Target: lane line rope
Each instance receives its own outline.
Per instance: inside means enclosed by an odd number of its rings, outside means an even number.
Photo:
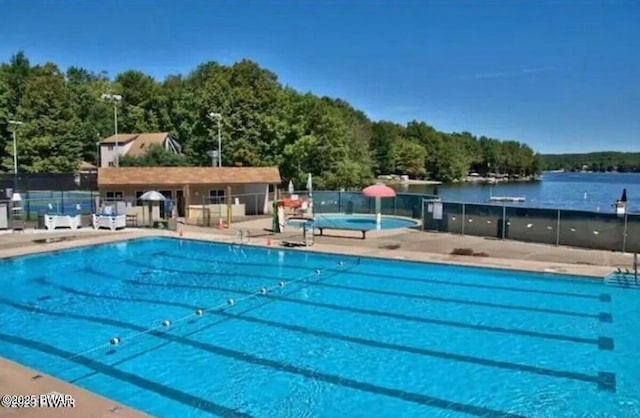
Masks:
[[[223,309],[223,308],[233,306],[237,303],[257,297],[265,295],[276,289],[283,288],[287,285],[299,282],[315,276],[320,276],[326,272],[342,272],[344,269],[336,271],[329,267],[322,269],[317,269],[313,272],[288,281],[282,280],[275,285],[269,287],[265,286],[261,287],[258,291],[236,299],[230,297],[226,302],[204,309],[197,309],[192,313],[179,318],[175,321],[163,320],[159,325],[134,333],[122,338],[118,337],[114,337],[108,342],[74,354],[63,359],[69,361],[106,348],[116,346],[123,342],[160,330],[171,328],[174,324],[178,324],[194,317],[201,317],[207,312]],[[345,262],[341,261],[336,264],[341,267],[346,266]],[[358,258],[356,264],[360,264],[360,258]]]

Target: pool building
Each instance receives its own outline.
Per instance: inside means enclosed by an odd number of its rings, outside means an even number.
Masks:
[[[188,224],[202,224],[203,219],[209,216],[221,216],[226,219],[228,206],[231,206],[232,218],[255,214],[264,213],[269,209],[273,191],[282,183],[278,167],[105,167],[98,170],[98,186],[101,199],[108,202],[123,201],[136,206],[141,195],[150,190],[158,191],[166,198],[175,202],[176,216],[183,217]],[[164,217],[164,213],[160,210],[156,213],[156,217]]]

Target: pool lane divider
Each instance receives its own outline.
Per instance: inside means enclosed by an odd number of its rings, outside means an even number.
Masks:
[[[507,328],[488,325],[476,324],[420,317],[383,311],[379,311],[300,299],[296,299],[278,296],[274,294],[268,294],[262,296],[286,302],[322,308],[344,312],[362,314],[406,321],[438,325],[454,327],[474,330],[525,336],[527,337],[538,338],[592,345],[596,346],[602,350],[613,350],[613,339],[606,337],[592,338],[578,337],[534,331]],[[152,283],[137,280],[127,279],[123,279],[123,281],[134,285],[145,286],[168,287],[223,291],[224,292],[249,293],[248,291],[208,285]]]
[[[356,276],[364,276],[368,279],[372,278],[377,279],[385,279],[430,284],[438,284],[448,286],[499,290],[520,293],[530,293],[554,296],[559,296],[595,300],[605,303],[611,302],[611,295],[606,293],[598,294],[576,293],[537,289],[522,288],[510,286],[494,285],[479,283],[454,282],[430,278],[424,278],[397,276],[366,271],[350,271],[350,274]],[[178,255],[167,251],[158,251],[151,254],[150,257],[164,257],[176,259],[183,261],[185,260],[208,264],[223,264],[228,265],[251,266],[263,268],[274,267],[292,269],[308,270],[310,268],[306,266],[291,264],[283,264],[242,262],[226,261],[222,262],[218,260],[194,257],[187,257],[182,254]],[[392,262],[397,260],[389,259],[388,261]],[[486,269],[486,267],[477,267],[481,269]],[[542,280],[550,281],[546,278]]]
[[[596,314],[570,311],[557,309],[544,308],[518,305],[513,305],[462,299],[441,297],[433,295],[407,293],[395,291],[344,285],[332,283],[320,283],[318,286],[357,292],[361,292],[380,295],[433,301],[437,302],[446,303],[462,304],[474,306],[500,309],[518,311],[542,313],[546,314],[595,319],[601,322],[612,323],[612,317],[610,313],[601,312]],[[202,271],[194,271],[175,268],[153,266],[140,262],[132,260],[127,260],[126,263],[136,267],[147,269],[153,269],[171,273],[210,277],[213,273]],[[263,275],[253,275],[248,277],[246,273],[238,272],[225,272],[217,274],[229,277],[236,276],[248,279],[263,279],[272,281],[279,280],[278,277]]]
[[[234,293],[245,293],[245,296],[238,298],[229,298],[226,302],[207,308],[196,308],[193,313],[184,316],[174,321],[167,319],[162,319],[159,325],[142,330],[124,337],[116,336],[112,337],[108,342],[77,353],[67,360],[73,360],[74,357],[83,356],[106,348],[110,346],[117,346],[122,343],[140,336],[158,331],[162,329],[170,328],[171,326],[203,315],[208,312],[223,309],[230,306],[234,306],[238,302],[255,298],[261,295],[263,296],[276,289],[285,287],[285,285],[299,282],[308,283],[307,279],[311,277],[316,277],[321,276],[323,272],[325,273],[330,269],[315,269],[313,272],[288,281],[282,280],[272,287],[261,286],[257,292],[248,292],[246,291]],[[345,262],[340,261],[336,264],[341,267],[345,267]],[[359,257],[354,265],[361,263]],[[46,280],[45,278],[40,280]]]
[[[596,340],[568,336],[563,338],[572,342],[595,344],[601,350],[609,351],[613,350],[613,339],[606,337],[600,337]],[[579,316],[592,317],[597,319],[603,323],[612,323],[612,318],[611,314],[602,312],[596,315],[575,313],[560,311],[554,311],[549,313],[572,314],[571,316]],[[362,313],[366,312],[373,315],[388,316],[394,314],[383,312],[366,310],[358,308],[352,308],[329,304],[325,305],[330,309],[337,309],[336,306],[343,309],[351,309],[358,313]],[[563,339],[561,338],[554,338],[554,334],[539,333],[516,330],[511,331],[515,334],[522,334],[537,337],[556,339]],[[472,304],[483,305],[508,309],[517,309],[522,310],[522,307],[511,307],[508,305],[493,306],[493,304],[476,302],[466,302]],[[425,321],[431,321],[435,323],[445,323],[449,321],[444,321],[423,319],[419,317],[410,317],[405,315],[395,314],[400,319],[410,318]],[[184,274],[196,274],[187,270],[171,269],[159,267],[154,268],[161,270]],[[221,291],[241,293],[246,293],[246,291],[210,286],[210,288]],[[478,326],[481,330],[487,330],[497,332],[505,332],[503,328],[498,327]],[[136,262],[130,260],[126,263],[139,267],[149,268],[145,264]],[[319,286],[332,287],[343,287],[340,285],[323,283]],[[459,327],[474,327],[473,325],[453,322],[448,323],[455,323]],[[135,284],[146,284],[143,282],[139,282],[125,279],[125,281]],[[427,296],[423,298],[440,300],[440,298]],[[206,272],[197,272],[198,275],[206,275]],[[528,310],[542,310],[539,308],[532,308]],[[368,292],[376,293],[375,289]],[[464,302],[457,301],[459,304]],[[273,278],[272,281],[278,278]]]
[[[154,335],[169,341],[186,344],[204,351],[246,363],[271,369],[280,372],[304,377],[313,380],[377,395],[385,396],[420,405],[488,418],[527,418],[523,415],[492,409],[487,407],[451,401],[418,393],[380,386],[365,382],[325,373],[273,360],[195,340],[186,340],[181,337],[164,332],[154,331]],[[204,411],[226,418],[251,418],[250,414],[229,408],[141,377],[136,374],[124,371],[85,356],[75,357],[69,355],[70,353],[51,345],[17,336],[0,333],[0,340],[14,345],[28,348],[63,359],[68,359],[72,362],[113,378],[124,381],[167,398]]]
[[[459,322],[417,317],[371,310],[366,310],[344,306],[286,298],[282,298],[279,300],[300,304],[310,304],[313,306],[335,310],[361,314],[389,317],[395,319],[432,324],[470,329],[484,331],[521,335],[530,337],[556,340],[584,344],[589,344],[597,346],[599,350],[610,351],[614,350],[614,341],[612,338],[601,336],[596,339],[539,332],[482,325],[469,324]],[[120,280],[135,285],[144,286],[177,287],[197,289],[210,289],[224,292],[247,293],[247,291],[207,285],[172,284],[152,283],[130,279],[124,279],[113,276],[114,279]],[[105,275],[109,274],[91,270],[92,273]]]
[[[597,376],[593,376],[582,373],[549,369],[539,367],[499,361],[495,360],[471,357],[463,355],[405,346],[331,333],[327,331],[316,330],[294,325],[278,323],[253,317],[246,317],[242,315],[230,313],[222,310],[212,312],[218,316],[283,328],[292,331],[336,339],[340,339],[350,342],[377,347],[402,351],[428,356],[478,364],[486,366],[504,368],[533,373],[545,376],[557,377],[589,382],[597,384],[599,390],[616,391],[616,383],[615,374],[608,372],[599,372]],[[102,323],[107,323],[112,326],[127,328],[141,329],[142,327],[112,320],[70,313],[46,311],[36,306],[28,306],[5,300],[0,300],[4,304],[18,309],[41,314],[65,317]],[[162,304],[162,301],[141,299],[140,302]],[[142,335],[149,330],[143,330],[133,335],[135,336]],[[85,296],[101,297],[86,292]],[[158,331],[154,330],[150,333],[157,336]],[[196,312],[196,316],[202,316],[202,312]],[[266,292],[260,291],[260,295],[265,296]],[[192,305],[184,305],[185,308],[192,308]],[[65,288],[66,292],[74,289]],[[75,359],[69,358],[70,362]]]
[[[601,387],[608,386],[606,374],[594,376],[583,373],[551,369],[537,366],[509,362],[446,352],[429,349],[402,345],[346,335],[318,329],[310,328],[304,326],[279,322],[246,315],[246,311],[239,313],[232,313],[225,310],[211,311],[215,316],[266,326],[317,337],[343,341],[371,347],[443,359],[456,361],[485,366],[525,372],[546,376],[570,379],[592,383],[596,383]],[[129,299],[121,296],[101,295],[83,291],[47,282],[46,284],[64,292],[91,298],[143,303],[166,306],[174,306],[191,310],[198,307],[190,304],[172,302],[142,298]],[[31,307],[24,305],[10,304],[15,308],[27,311],[33,311]],[[50,312],[40,310],[39,312],[47,314]],[[106,354],[111,354],[116,351],[110,351]],[[268,303],[275,302],[272,298]],[[308,283],[312,287],[315,283]]]

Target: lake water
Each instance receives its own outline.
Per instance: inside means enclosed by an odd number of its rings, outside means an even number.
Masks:
[[[523,196],[527,199],[525,203],[509,203],[509,205],[520,205],[530,207],[562,208],[569,209],[598,210],[602,212],[613,212],[613,202],[621,197],[623,189],[627,188],[628,206],[628,212],[640,212],[640,174],[636,173],[544,173],[542,181],[527,183],[505,183],[496,185],[464,184],[444,184],[438,186],[438,192],[442,199],[446,201],[487,203],[490,196]],[[397,186],[397,192],[429,194],[433,194],[434,186],[428,185]]]

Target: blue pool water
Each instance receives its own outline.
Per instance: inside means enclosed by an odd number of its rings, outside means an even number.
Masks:
[[[365,230],[367,231],[376,229],[376,219],[375,215],[359,215],[329,214],[314,215],[314,224],[316,228],[329,228],[349,230]],[[385,230],[390,229],[407,228],[419,225],[414,219],[382,215],[381,220],[381,229]],[[292,224],[301,223],[293,218],[288,224]]]
[[[339,416],[386,417],[631,417],[640,415],[640,320],[640,291],[607,286],[600,281],[567,277],[372,259],[252,247],[239,247],[168,238],[142,240],[0,261],[0,355],[50,374],[159,417],[335,417]],[[194,309],[221,306],[196,317]],[[118,347],[107,344],[114,335],[123,338]],[[159,324],[165,319],[173,322],[167,329]],[[270,289],[266,295],[258,294],[261,287]],[[225,303],[230,297],[236,301],[233,307]]]

